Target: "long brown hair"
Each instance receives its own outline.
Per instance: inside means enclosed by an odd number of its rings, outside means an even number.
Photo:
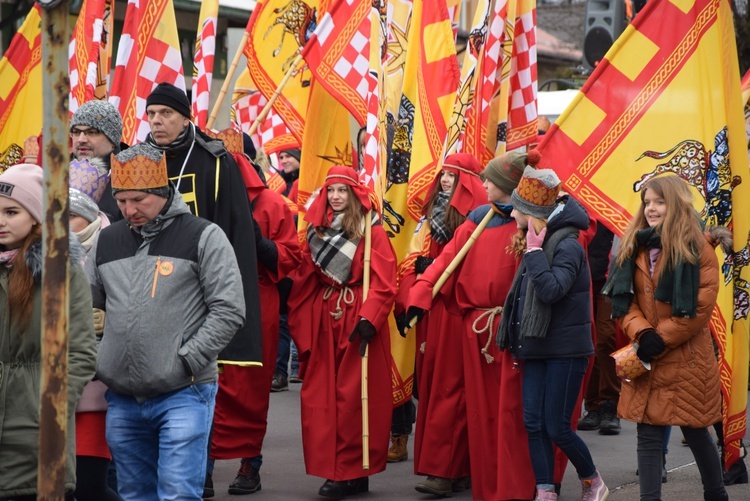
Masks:
[[[664,266],[671,268],[681,261],[693,264],[698,263],[701,246],[700,242],[704,237],[698,216],[693,206],[693,196],[687,183],[679,177],[671,175],[652,178],[644,185],[641,191],[641,203],[639,209],[629,224],[621,240],[621,246],[617,258],[617,262],[620,266],[627,260],[631,259],[638,251],[637,232],[649,227],[644,212],[646,191],[651,190],[665,201],[667,211],[663,221],[655,228],[661,237],[662,253],[665,257]]]
[[[363,209],[362,205],[350,186],[345,184],[348,194],[348,203],[343,212],[342,228],[345,234],[348,239],[355,239],[364,237],[364,231],[362,227]],[[320,237],[324,236],[325,226],[319,226],[315,228],[316,234]],[[321,192],[318,196],[327,196],[327,193]],[[330,207],[326,199],[326,208]]]
[[[444,218],[445,225],[451,233],[455,232],[458,227],[465,221],[466,215],[462,214],[454,207],[450,203],[452,199],[459,181],[459,174],[455,174],[454,183],[451,189]],[[440,176],[446,171],[441,171],[436,180],[435,188],[430,198],[424,207],[423,214],[429,218],[432,217],[434,206],[439,195],[442,191],[440,185]]]
[[[23,332],[28,328],[33,306],[33,293],[36,286],[32,271],[27,265],[25,257],[30,247],[41,240],[42,229],[40,224],[35,224],[21,245],[10,269],[8,281],[8,309],[10,313],[11,323],[16,325]]]

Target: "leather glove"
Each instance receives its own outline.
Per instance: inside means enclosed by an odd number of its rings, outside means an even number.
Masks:
[[[637,354],[640,360],[645,363],[650,363],[652,359],[662,353],[666,347],[664,342],[660,336],[652,329],[646,329],[641,335],[638,341],[639,346],[637,352]]]
[[[425,272],[427,268],[434,260],[434,259],[421,256],[417,256],[415,263],[415,271],[417,274],[421,274]]]
[[[423,318],[425,311],[421,308],[414,306],[410,306],[406,314],[406,322],[404,330],[399,331],[403,337],[406,337],[409,329],[412,324],[416,325]]]
[[[406,338],[406,332],[408,332],[408,328],[407,317],[406,312],[403,312],[395,316],[395,320],[397,325],[397,329],[399,333],[402,337]]]
[[[264,237],[260,229],[260,226],[253,216],[253,221],[255,240],[256,254],[258,262],[268,270],[275,271],[277,267],[278,257],[278,249],[275,243],[271,240]]]
[[[377,332],[373,324],[366,319],[362,318],[357,324],[349,339],[350,342],[354,341],[358,335],[360,339],[360,343],[359,352],[360,356],[364,356],[367,346],[375,336]]]
[[[528,225],[528,230],[526,236],[526,241],[527,251],[541,249],[546,235],[547,229],[546,227],[544,228],[537,234],[530,219]]]
[[[103,333],[104,326],[106,314],[105,311],[98,308],[93,308],[93,317],[94,331],[96,335],[102,335]]]

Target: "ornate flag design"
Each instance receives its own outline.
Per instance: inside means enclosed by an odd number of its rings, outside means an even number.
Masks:
[[[206,125],[208,119],[210,95],[214,63],[219,2],[218,0],[203,0],[201,5],[195,47],[193,74],[192,101],[192,109],[193,119],[196,125],[203,129]]]
[[[109,101],[119,110],[123,120],[123,141],[129,144],[144,141],[150,130],[146,115],[146,99],[156,85],[163,82],[168,82],[184,90],[185,83],[173,4],[171,0],[151,0],[147,2],[136,0],[128,0],[122,36],[119,43],[114,81]]]
[[[106,4],[105,0],[84,0],[80,13],[76,22],[69,46],[69,68],[70,86],[69,109],[71,116],[78,108],[82,104],[95,98],[95,92],[98,86],[99,74],[100,46],[104,32],[104,17]]]
[[[730,227],[734,236],[734,252],[727,256],[717,248],[724,278],[710,325],[719,350],[719,363],[724,406],[725,461],[727,468],[739,459],[739,440],[745,435],[748,369],[748,311],[750,303],[750,221],[746,216],[750,211],[750,183],[735,39],[729,2],[723,0],[649,2],[611,48],[567,110],[559,118],[540,142],[541,167],[555,168],[568,191],[620,235],[640,203],[640,190],[644,182],[657,175],[677,175],[693,186],[695,204],[707,224]]]
[[[41,38],[41,18],[39,5],[35,3],[22,25],[12,40],[0,63],[0,173],[10,166],[20,162],[24,153],[23,146],[26,139],[40,134],[42,127],[42,107]]]

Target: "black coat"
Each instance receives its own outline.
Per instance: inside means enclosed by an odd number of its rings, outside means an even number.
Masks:
[[[523,277],[517,291],[511,291],[514,300],[507,303],[512,306],[511,311],[504,311],[503,315],[511,315],[509,327],[510,348],[515,358],[523,359],[535,359],[591,356],[594,352],[591,336],[591,278],[585,253],[581,244],[575,238],[566,238],[557,245],[550,266],[544,252],[537,251],[525,254],[517,273],[521,273]],[[520,328],[527,287],[534,286],[534,292],[541,301],[552,304],[551,319],[546,338],[520,339]],[[589,227],[589,218],[584,208],[574,198],[563,198],[564,208],[548,222],[546,239],[556,231],[570,226],[583,230]]]

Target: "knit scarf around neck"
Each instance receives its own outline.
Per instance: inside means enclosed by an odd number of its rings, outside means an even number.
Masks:
[[[4,251],[0,251],[0,265],[2,265],[9,269],[12,268],[13,261],[17,254],[19,249],[17,248],[12,250]]]
[[[672,305],[672,315],[676,317],[695,318],[697,310],[697,301],[699,281],[700,263],[692,264],[686,263],[681,260],[672,268],[665,268],[662,272],[654,292],[654,299]],[[653,228],[646,228],[637,232],[636,239],[638,250],[626,261],[621,266],[613,263],[608,280],[601,292],[612,297],[612,318],[618,318],[624,316],[628,311],[633,299],[634,293],[633,279],[636,266],[636,259],[641,249],[661,248],[661,239],[659,233]]]
[[[148,144],[161,151],[167,153],[171,156],[179,153],[184,150],[187,150],[195,137],[193,126],[189,124],[178,136],[175,140],[167,145],[162,146],[157,144],[150,132],[147,136],[146,141]]]
[[[343,213],[335,213],[329,226],[324,228],[321,237],[313,225],[309,225],[307,231],[307,238],[313,262],[320,268],[322,272],[338,284],[345,284],[351,276],[351,266],[360,238],[348,238],[343,228]]]
[[[452,238],[453,234],[446,225],[445,219],[448,203],[451,193],[450,191],[442,191],[438,193],[432,208],[432,213],[429,219],[432,239],[437,243],[442,245],[448,242]]]

